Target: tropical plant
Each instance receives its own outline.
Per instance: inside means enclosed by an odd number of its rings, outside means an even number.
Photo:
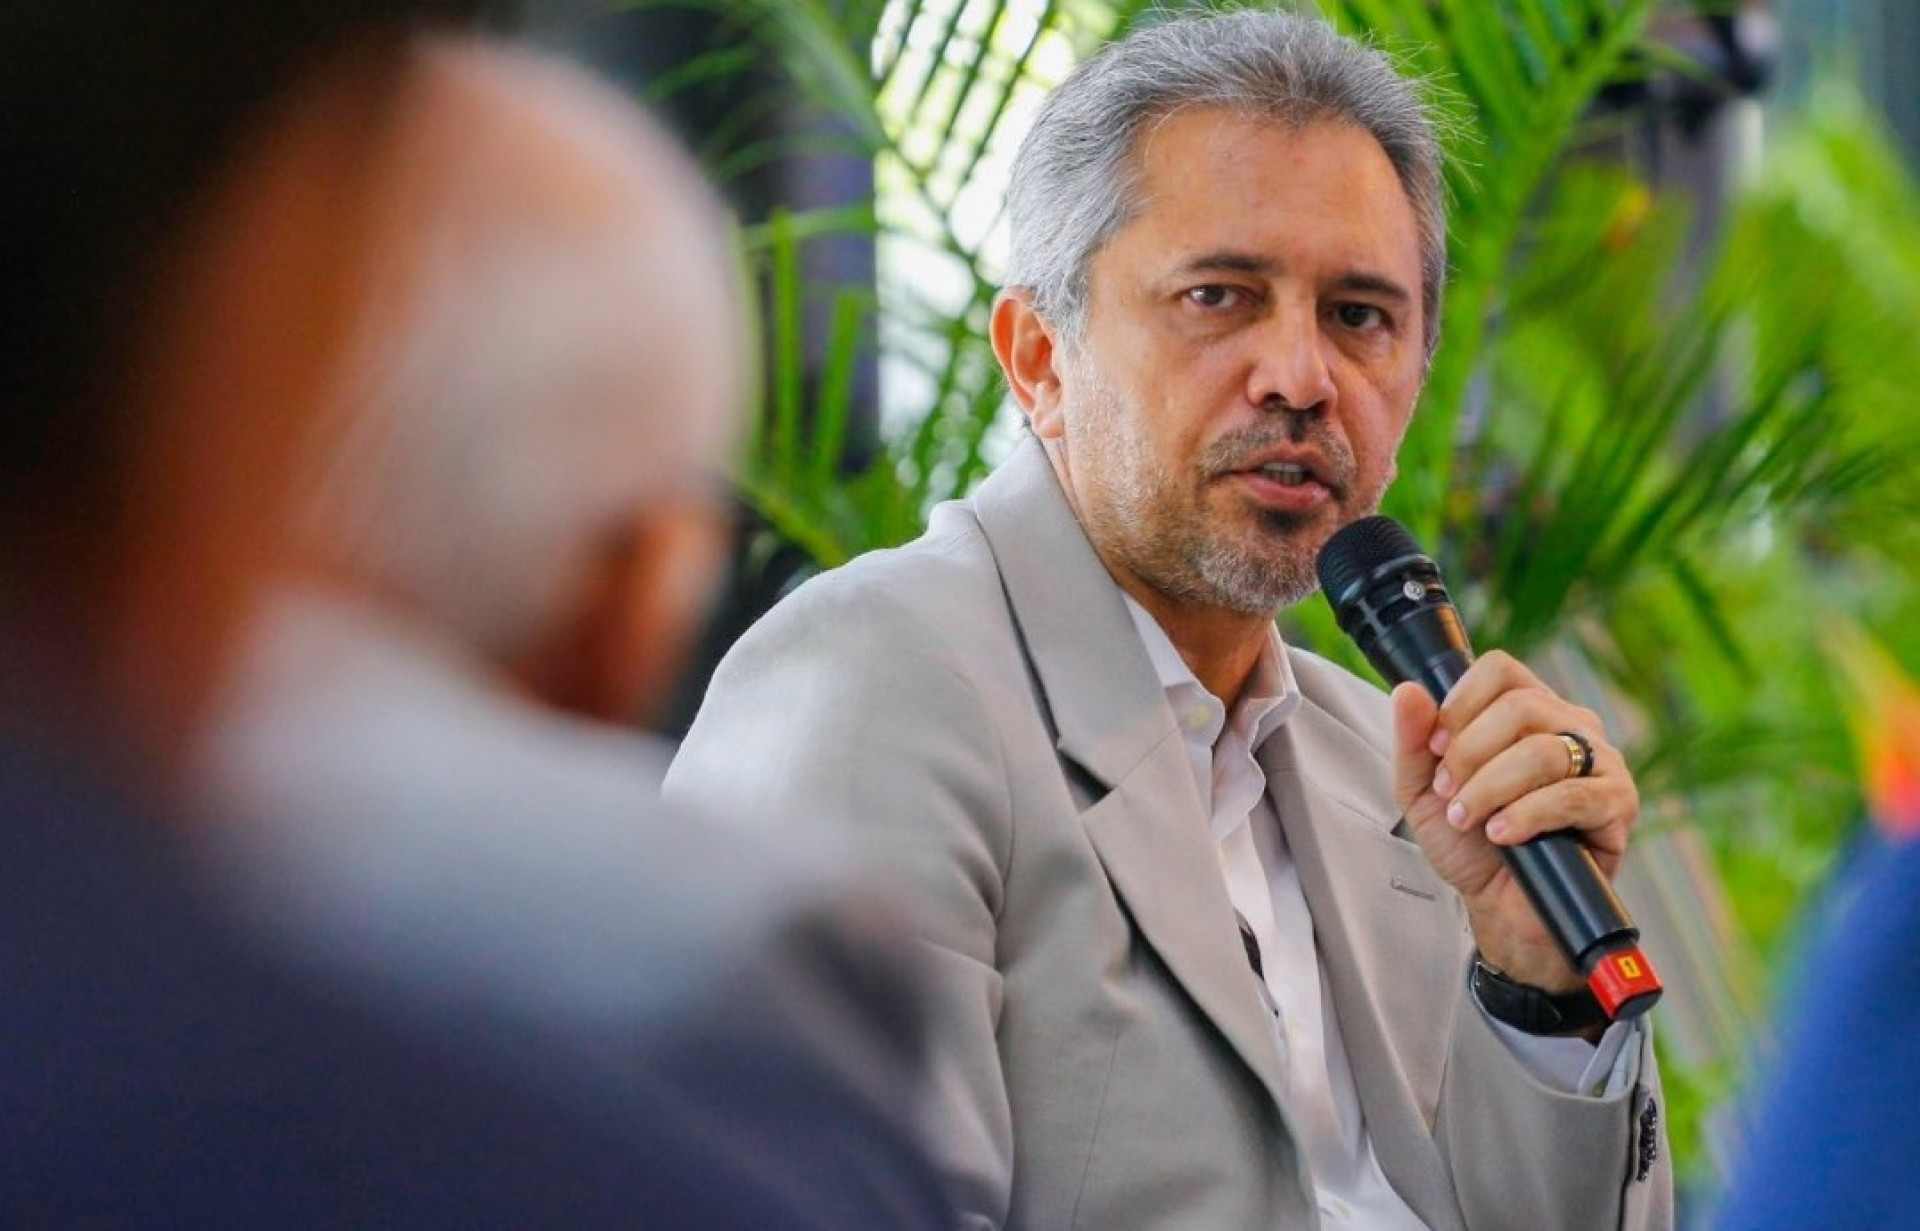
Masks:
[[[879,186],[874,202],[802,214],[779,210],[747,227],[746,240],[766,282],[770,352],[767,402],[739,476],[742,493],[772,533],[827,566],[917,533],[931,504],[966,491],[992,463],[1003,392],[986,336],[986,318],[996,282],[997,184],[1030,108],[1074,61],[1147,4],[1060,0],[1030,4],[972,0],[926,0],[907,4],[862,0],[672,0],[665,6],[637,0],[639,7],[708,8],[726,19],[711,51],[659,85],[665,91],[748,67],[743,44],[787,66],[811,107],[838,120],[834,138],[811,137],[815,149],[871,159]],[[879,451],[849,463],[849,425],[857,418],[851,373],[877,340],[884,354],[888,387],[906,391],[907,403],[885,407],[889,429]],[[810,244],[849,233],[874,236],[882,250],[882,285],[836,287],[801,278]],[[709,164],[722,179],[776,149],[712,149]],[[800,330],[808,317],[831,320],[830,336],[808,348]]]

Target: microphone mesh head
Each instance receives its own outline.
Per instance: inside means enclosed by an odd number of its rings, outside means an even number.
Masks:
[[[1408,532],[1395,519],[1382,515],[1374,515],[1354,521],[1341,529],[1322,548],[1317,559],[1317,572],[1323,593],[1329,602],[1338,606],[1352,587],[1381,565],[1393,560],[1424,554]]]

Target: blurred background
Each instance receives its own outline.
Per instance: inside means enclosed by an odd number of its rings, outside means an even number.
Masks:
[[[1899,703],[1920,665],[1920,344],[1920,8],[1905,0],[1327,0],[1311,7],[1394,50],[1424,76],[1452,126],[1450,278],[1441,345],[1387,505],[1438,555],[1478,642],[1524,654],[1607,718],[1638,769],[1647,811],[1623,889],[1669,985],[1658,1034],[1687,1211],[1706,1210],[1738,1141],[1743,1092],[1768,1061],[1776,1007],[1791,1000],[1797,960],[1858,852],[1874,841],[1878,794],[1898,788]],[[1098,41],[1178,0],[708,0],[674,3],[526,0],[500,4],[500,20],[622,77],[675,120],[739,211],[761,295],[764,370],[755,433],[736,477],[743,524],[732,592],[711,636],[707,662],[799,577],[915,534],[933,502],[963,493],[994,464],[1016,431],[984,334],[1004,241],[999,211],[1007,162],[1042,94]],[[1351,654],[1317,603],[1289,616],[1288,637],[1346,661]],[[683,722],[704,685],[698,673],[682,703]]]

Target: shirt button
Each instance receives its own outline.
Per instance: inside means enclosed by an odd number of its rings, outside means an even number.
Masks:
[[[1198,731],[1203,729],[1209,724],[1211,716],[1205,705],[1196,704],[1188,708],[1184,716],[1184,723],[1189,730]]]

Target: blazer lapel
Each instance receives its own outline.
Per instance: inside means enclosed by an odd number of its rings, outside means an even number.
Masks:
[[[1433,1227],[1456,1226],[1458,1217],[1432,1131],[1458,998],[1464,992],[1458,935],[1467,926],[1455,895],[1432,870],[1414,842],[1395,836],[1399,813],[1391,797],[1391,764],[1379,750],[1321,708],[1309,692],[1299,712],[1261,748],[1260,756],[1314,923],[1315,934],[1369,1133],[1382,1167],[1402,1197]]]
[[[977,492],[971,501],[998,564],[1005,590],[1054,725],[1058,749],[1106,790],[1081,816],[1087,833],[1113,887],[1143,937],[1266,1089],[1277,1110],[1283,1110],[1277,1043],[1249,969],[1179,731],[1118,589],[1088,543],[1039,444],[1028,439]]]

